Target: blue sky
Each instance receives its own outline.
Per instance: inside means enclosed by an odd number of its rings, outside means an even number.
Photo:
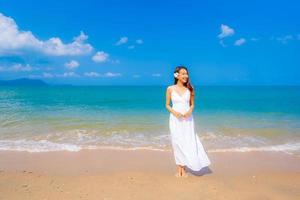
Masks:
[[[81,1],[30,1],[2,0],[0,6],[0,79],[11,79],[25,77],[42,79],[49,83],[85,85],[93,84],[108,85],[168,85],[173,83],[173,70],[178,65],[186,65],[189,69],[191,81],[195,85],[291,85],[300,84],[300,22],[299,1],[262,1],[254,0],[245,2],[231,1],[130,1],[93,1],[89,0]]]

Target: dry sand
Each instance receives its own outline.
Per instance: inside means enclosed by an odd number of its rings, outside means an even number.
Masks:
[[[189,178],[176,178],[174,175],[176,171],[172,151],[132,150],[84,150],[77,152],[70,152],[62,151],[58,152],[36,153],[9,151],[0,151],[0,199],[13,199],[32,200],[37,199],[41,200],[46,199],[134,199],[142,200],[147,199],[226,199],[230,200],[239,199],[260,200],[267,199],[274,200],[281,199],[300,200],[300,157],[279,152],[207,153],[212,163],[208,168],[204,168],[200,172],[194,173],[189,172]]]

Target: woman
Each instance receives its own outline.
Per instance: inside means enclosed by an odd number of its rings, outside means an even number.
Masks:
[[[184,66],[177,66],[174,72],[174,85],[168,87],[166,93],[166,109],[170,112],[169,123],[173,152],[177,166],[177,173],[174,175],[177,177],[187,177],[185,166],[191,169],[194,171],[198,171],[203,168],[211,164],[211,163],[197,135],[194,130],[194,122],[192,113],[194,108],[194,89],[191,84],[189,78],[188,69]],[[170,105],[170,101],[172,101],[172,108]]]

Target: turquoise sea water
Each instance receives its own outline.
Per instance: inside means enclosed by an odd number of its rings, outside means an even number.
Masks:
[[[63,150],[76,151],[86,148],[107,148],[138,149],[143,148],[157,150],[171,150],[169,127],[169,113],[165,107],[165,98],[166,86],[68,86],[14,87],[0,86],[0,150],[18,150],[34,152]],[[291,154],[300,155],[300,86],[196,86],[195,107],[193,115],[195,122],[195,131],[200,137],[207,152],[282,151]]]

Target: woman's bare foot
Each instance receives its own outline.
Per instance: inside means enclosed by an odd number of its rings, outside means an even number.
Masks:
[[[184,178],[188,177],[188,175],[185,170],[185,169],[184,165],[181,169],[181,177],[186,177]]]
[[[177,173],[174,175],[177,177],[182,177],[182,168],[179,164],[177,167]]]

